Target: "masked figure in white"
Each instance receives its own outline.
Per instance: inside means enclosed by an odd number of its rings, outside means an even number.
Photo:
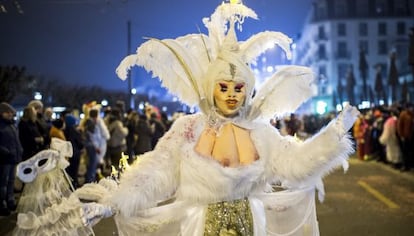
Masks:
[[[76,236],[80,235],[85,236],[94,234],[92,227],[86,226],[82,220],[82,204],[73,192],[73,188],[65,169],[70,163],[66,160],[73,155],[73,151],[71,143],[57,138],[52,138],[50,145],[52,149],[43,150],[27,160],[19,163],[17,167],[17,175],[25,184],[23,191],[20,197],[17,210],[18,214],[17,219],[16,226],[12,233],[15,236],[37,235],[52,236]]]
[[[314,76],[310,68],[299,66],[287,66],[280,69],[263,83],[262,88],[255,88],[255,77],[249,65],[261,54],[276,44],[283,48],[289,59],[291,55],[289,48],[291,40],[282,33],[268,31],[259,33],[242,42],[237,41],[235,27],[241,27],[245,17],[256,18],[256,14],[241,3],[222,3],[210,17],[203,20],[209,34],[191,34],[175,39],[150,39],[139,47],[136,54],[126,57],[117,69],[118,76],[125,79],[131,66],[137,65],[142,66],[162,80],[162,84],[189,106],[199,106],[200,113],[180,117],[162,138],[154,150],[138,157],[139,161],[135,163],[121,176],[119,186],[108,191],[106,196],[98,199],[99,204],[86,206],[87,219],[96,218],[99,213],[93,207],[104,206],[113,211],[120,235],[319,235],[316,219],[314,197],[315,187],[321,189],[321,178],[334,168],[340,166],[347,167],[347,158],[353,151],[353,145],[347,132],[352,126],[358,114],[354,107],[346,107],[341,113],[316,135],[302,142],[292,137],[283,137],[268,121],[276,116],[281,117],[292,112],[312,95],[311,84]],[[89,185],[78,191],[79,196],[87,197]],[[277,183],[285,190],[274,192],[272,186]]]

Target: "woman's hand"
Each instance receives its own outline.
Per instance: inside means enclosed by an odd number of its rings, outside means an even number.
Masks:
[[[81,213],[81,219],[84,225],[90,227],[91,227],[97,224],[101,219],[105,218],[110,217],[114,215],[115,211],[112,207],[93,202],[89,203],[86,203],[82,204]]]
[[[348,105],[346,105],[342,111],[338,116],[337,121],[336,121],[339,127],[342,128],[343,134],[340,135],[343,135],[349,131],[352,127],[360,114],[356,107]]]

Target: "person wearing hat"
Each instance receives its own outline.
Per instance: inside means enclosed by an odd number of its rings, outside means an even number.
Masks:
[[[52,125],[49,132],[49,137],[51,138],[55,137],[66,141],[66,138],[63,130],[65,129],[65,124],[63,119],[56,119],[52,121]]]
[[[45,140],[40,131],[36,123],[36,113],[35,108],[27,106],[23,109],[23,114],[20,118],[18,125],[19,138],[23,148],[22,160],[26,160],[30,158],[36,154],[40,151],[44,149],[45,145]]]
[[[0,105],[0,215],[5,216],[10,215],[10,213],[16,209],[16,204],[14,196],[14,191],[15,173],[16,165],[21,161],[22,151],[22,147],[20,143],[17,130],[14,124],[14,116],[16,112],[14,108],[9,104],[3,101]]]

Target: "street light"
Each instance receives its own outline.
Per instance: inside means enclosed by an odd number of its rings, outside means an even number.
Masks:
[[[108,101],[105,99],[101,101],[101,105],[104,106],[108,106],[109,102],[108,104]]]
[[[317,101],[316,106],[316,112],[320,115],[324,115],[322,114],[326,113],[327,109],[327,103],[325,101],[319,100],[321,101]]]
[[[37,100],[42,100],[42,94],[39,92],[35,92],[34,95],[34,99]]]

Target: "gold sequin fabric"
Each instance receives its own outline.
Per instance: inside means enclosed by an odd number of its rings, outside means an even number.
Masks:
[[[253,221],[249,203],[248,199],[239,199],[241,200],[227,201],[209,204],[207,209],[205,225],[204,236],[249,236],[253,235]]]

